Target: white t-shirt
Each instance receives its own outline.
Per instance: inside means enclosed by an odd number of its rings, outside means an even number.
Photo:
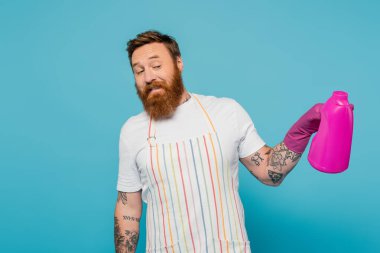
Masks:
[[[252,154],[265,145],[264,141],[260,138],[250,117],[246,111],[235,100],[228,98],[219,98],[212,96],[208,96],[193,94],[197,96],[214,123],[220,138],[221,145],[233,171],[237,174],[237,170],[239,158],[243,158]],[[148,135],[149,117],[145,111],[128,119],[121,129],[119,148],[119,170],[117,186],[117,190],[123,192],[134,192],[143,189],[142,198],[146,203],[147,179],[141,177],[141,170],[146,167],[148,149],[146,144]],[[178,107],[173,115],[170,119],[160,120],[155,122],[157,142],[165,142],[182,140],[191,138],[195,136],[199,136],[209,131],[209,127],[193,96],[188,101]]]

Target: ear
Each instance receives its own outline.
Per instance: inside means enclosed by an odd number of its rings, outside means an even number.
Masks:
[[[183,62],[181,57],[177,57],[176,63],[179,70],[181,73],[183,70]]]

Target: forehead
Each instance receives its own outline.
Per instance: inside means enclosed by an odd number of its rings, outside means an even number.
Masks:
[[[151,59],[156,59],[158,58],[164,60],[171,60],[171,56],[169,51],[163,43],[159,43],[155,42],[156,43],[150,43],[142,46],[138,48],[133,52],[132,57],[132,64],[141,63],[144,61]]]

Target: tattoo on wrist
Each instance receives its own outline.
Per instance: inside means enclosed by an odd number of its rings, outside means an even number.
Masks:
[[[127,193],[125,192],[120,192],[119,190],[118,195],[117,202],[121,201],[123,205],[127,205]]]
[[[135,231],[127,230],[126,229],[123,235],[121,231],[118,221],[118,217],[114,217],[114,233],[115,247],[116,253],[123,253],[134,252],[137,246],[138,241],[139,237],[139,232]]]
[[[140,218],[128,216],[123,216],[123,219],[129,221],[133,221],[140,222]]]

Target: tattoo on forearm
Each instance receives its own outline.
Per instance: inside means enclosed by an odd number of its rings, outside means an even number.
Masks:
[[[128,216],[123,216],[123,219],[129,221],[133,221],[140,222],[140,218]]]
[[[114,217],[114,237],[115,249],[117,253],[122,252],[126,252],[124,251],[125,247],[123,246],[124,244],[125,236],[122,235],[120,229],[117,217]]]
[[[291,153],[291,161],[293,162],[297,162],[301,156],[303,154],[296,153],[289,150]]]
[[[271,168],[278,171],[282,171],[283,167],[288,165],[289,161],[293,163],[297,162],[301,156],[301,154],[296,153],[290,150],[285,146],[283,142],[282,142],[274,148],[272,153],[268,161]]]
[[[253,162],[256,166],[260,166],[261,162],[265,160],[264,159],[261,155],[261,153],[257,152],[255,152],[252,157],[250,157],[251,162]],[[269,156],[271,152],[271,148],[269,146],[265,145],[268,149],[264,154],[265,156]]]
[[[135,231],[125,230],[125,234],[127,237],[126,243],[126,247],[127,251],[125,252],[132,252],[136,249],[139,237],[139,233]]]
[[[134,252],[137,246],[138,241],[139,237],[139,233],[137,231],[125,230],[124,236],[121,232],[117,217],[114,217],[114,233],[115,247],[116,253],[125,253]]]
[[[119,190],[118,195],[117,202],[121,201],[124,205],[127,205],[127,193],[125,192],[120,192]]]
[[[256,166],[260,166],[260,161],[261,163],[264,159],[261,157],[259,152],[255,152],[253,156],[251,157],[251,161],[255,163]]]
[[[282,173],[278,173],[270,170],[268,170],[268,174],[274,184],[278,183],[281,179],[282,179],[283,175]]]
[[[268,175],[271,180],[274,184],[278,184],[284,177],[295,165],[301,157],[301,154],[296,153],[288,149],[282,141],[281,143],[274,147],[269,157],[268,162]]]

